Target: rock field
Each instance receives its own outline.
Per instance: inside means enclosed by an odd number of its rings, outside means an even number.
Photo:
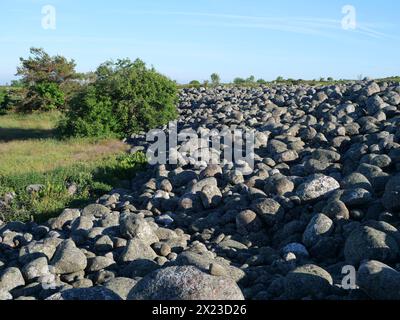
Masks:
[[[190,158],[180,157],[177,165],[153,165],[133,179],[130,190],[114,190],[83,209],[65,209],[61,215],[43,224],[15,222],[4,224],[0,221],[0,300],[36,300],[205,299],[210,300],[326,299],[333,300],[400,299],[400,104],[400,84],[364,81],[326,87],[288,86],[240,88],[182,89],[179,109],[178,132],[191,128],[199,134],[210,133],[211,129],[235,128],[255,132],[254,171],[246,162],[213,164],[195,160],[198,151],[193,141],[181,142],[173,152]],[[149,143],[141,133],[126,140],[133,146],[131,152],[148,149]],[[210,157],[219,158],[224,145],[218,150],[210,150]]]

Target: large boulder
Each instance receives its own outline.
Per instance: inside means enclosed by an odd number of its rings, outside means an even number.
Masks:
[[[143,218],[135,214],[129,214],[121,217],[120,222],[120,231],[123,236],[128,239],[132,239],[135,238],[139,239],[146,244],[150,245],[159,241],[157,236],[148,222]]]
[[[362,264],[359,269],[357,275],[357,284],[367,295],[373,299],[380,300],[400,300],[400,273],[388,266],[381,262],[371,260],[373,261],[368,261]]]
[[[384,194],[382,198],[382,202],[385,208],[392,211],[399,211],[400,209],[400,175],[391,178],[386,185]]]
[[[11,268],[8,268],[1,274],[0,279],[0,291],[7,292],[8,292],[15,288],[25,285],[25,281],[23,276],[19,269],[14,267],[9,267]]]
[[[368,226],[362,226],[357,228],[350,234],[346,240],[344,250],[344,254],[347,262],[354,265],[357,265],[364,260],[378,260],[384,262],[394,261],[399,252],[399,247],[396,239],[387,233]]]
[[[232,280],[227,278],[214,276],[207,274],[192,266],[181,266],[177,267],[170,267],[154,271],[139,282],[128,295],[128,300],[244,300],[244,296],[236,283]]]
[[[128,243],[121,255],[121,261],[124,262],[129,262],[137,260],[152,260],[157,257],[157,255],[151,247],[140,239],[133,239],[128,242]]]
[[[320,174],[317,174],[310,177],[302,184],[297,188],[296,193],[302,201],[309,201],[319,199],[323,197],[340,188],[340,185],[334,178]]]
[[[303,242],[307,247],[311,247],[314,245],[323,237],[329,236],[333,229],[333,222],[330,218],[323,214],[317,214],[312,218],[303,234]]]
[[[103,218],[107,216],[107,215],[111,213],[111,210],[108,208],[100,204],[91,204],[87,206],[82,210],[82,216],[93,216],[97,218]]]
[[[104,287],[112,291],[122,298],[120,299],[126,300],[129,293],[132,289],[137,283],[138,281],[133,279],[120,277],[119,277],[111,279],[104,284]]]
[[[259,198],[261,199],[256,199],[251,205],[252,210],[257,213],[261,220],[263,220],[266,224],[271,225],[272,225],[276,222],[282,219],[282,218],[284,211],[280,204],[276,201],[272,199],[268,198]]]
[[[75,243],[71,240],[65,240],[58,246],[53,258],[52,257],[51,264],[55,274],[68,274],[77,272],[85,270],[87,263],[87,259],[84,253],[80,249],[76,247]]]
[[[295,269],[288,274],[285,279],[285,297],[289,299],[297,299],[308,298],[321,299],[325,296],[329,294],[332,290],[333,280],[331,276],[327,271],[316,265],[308,264],[299,267]]]
[[[49,224],[52,229],[58,230],[62,230],[64,226],[65,225],[70,222],[71,222],[80,216],[81,212],[77,209],[65,209],[59,216],[51,220]]]

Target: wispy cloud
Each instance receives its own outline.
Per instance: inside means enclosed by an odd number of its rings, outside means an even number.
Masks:
[[[202,23],[214,26],[238,28],[248,28],[267,29],[276,31],[297,33],[301,34],[325,36],[332,36],[332,33],[345,32],[362,35],[372,38],[379,39],[387,38],[398,39],[398,37],[377,30],[378,27],[382,27],[382,24],[357,22],[357,27],[353,30],[342,30],[341,20],[335,19],[308,17],[271,17],[217,13],[197,12],[173,11],[126,11],[119,13],[133,15],[150,15],[173,16],[210,18],[212,21],[204,21]]]

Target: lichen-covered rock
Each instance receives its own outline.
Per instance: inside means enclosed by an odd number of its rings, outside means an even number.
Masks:
[[[56,274],[68,274],[76,272],[82,271],[86,268],[87,264],[87,259],[84,253],[80,249],[76,247],[75,243],[71,240],[65,240],[58,246],[53,258],[52,257],[51,264],[53,269]]]
[[[340,185],[334,178],[319,174],[316,175],[309,177],[306,182],[299,186],[296,192],[302,201],[307,201],[319,199],[340,188]]]
[[[192,266],[183,266],[179,267],[169,267],[155,271],[140,281],[128,295],[128,300],[244,300],[242,292],[234,281],[228,278],[212,276],[207,274]]]
[[[128,239],[132,239],[136,238],[140,240],[149,245],[159,241],[157,236],[151,227],[145,219],[141,217],[134,214],[128,214],[130,215],[123,216],[120,221],[120,230],[122,235]]]
[[[0,291],[7,292],[8,292],[15,288],[25,285],[25,281],[21,272],[18,268],[12,267],[10,267],[1,273],[0,278]]]

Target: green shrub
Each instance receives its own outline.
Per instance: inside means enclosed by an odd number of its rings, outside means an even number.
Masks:
[[[176,105],[178,101],[178,90],[175,82],[160,74],[153,68],[147,68],[144,62],[138,59],[134,62],[126,59],[115,62],[106,62],[99,67],[96,72],[96,80],[72,99],[65,119],[60,124],[61,133],[65,135],[102,137],[107,136],[125,137],[131,134],[161,126],[176,118],[177,114]]]
[[[246,83],[246,80],[242,78],[238,77],[234,79],[233,82],[235,85],[242,85]]]
[[[251,76],[246,79],[246,83],[254,83],[255,82],[255,78],[253,75]]]
[[[11,88],[6,88],[0,91],[0,111],[1,113],[5,113],[10,110],[15,109],[19,106],[21,106],[23,102],[26,97],[26,91],[24,88],[18,87],[9,87]]]
[[[70,100],[69,110],[66,117],[60,121],[59,129],[61,134],[65,136],[88,137],[109,137],[116,136],[121,129],[121,123],[119,123],[113,111],[113,104],[110,98],[99,94],[95,87],[89,86]]]
[[[189,87],[198,88],[202,87],[201,86],[201,85],[200,81],[196,80],[194,80],[189,83]]]
[[[5,100],[6,94],[7,94],[5,89],[4,88],[0,88],[0,111],[3,107],[3,105]]]
[[[30,102],[25,104],[27,111],[39,110],[44,111],[49,111],[54,110],[64,105],[65,101],[64,93],[61,90],[58,84],[50,82],[42,82],[38,83],[31,87],[29,93],[32,94],[27,97]]]

